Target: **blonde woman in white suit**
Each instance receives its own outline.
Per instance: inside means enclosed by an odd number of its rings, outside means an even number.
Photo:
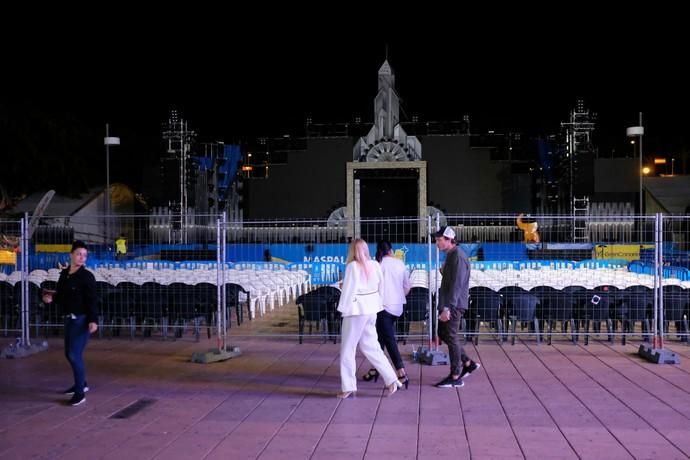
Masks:
[[[337,396],[343,399],[355,394],[357,389],[356,366],[356,350],[358,343],[363,354],[383,378],[389,397],[402,386],[395,371],[385,356],[379,344],[376,329],[377,313],[383,309],[384,280],[380,265],[371,258],[367,244],[363,239],[356,239],[350,245],[338,308],[343,317],[340,359],[341,391]]]

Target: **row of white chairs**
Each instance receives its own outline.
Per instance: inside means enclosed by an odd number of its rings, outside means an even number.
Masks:
[[[609,285],[622,289],[632,286],[639,285],[654,288],[654,276],[630,272],[623,268],[600,268],[594,269],[584,268],[561,270],[555,270],[544,267],[537,270],[533,269],[511,270],[472,270],[470,276],[470,287],[483,286],[496,290],[509,286],[517,286],[528,290],[538,286],[549,286],[559,289],[569,286],[582,286],[590,289],[598,286]],[[436,286],[440,286],[442,276],[440,272],[432,272],[430,286],[428,272],[424,270],[414,270],[410,276],[412,287],[425,287],[436,291]],[[663,278],[663,285],[676,285],[686,288],[690,288],[690,281],[682,281],[676,278]]]
[[[579,285],[592,288],[601,285],[611,285],[621,288],[636,285],[653,287],[653,275],[634,273],[624,268],[583,268],[559,270],[546,267],[536,269],[472,270],[470,279],[471,285],[492,287],[519,286],[526,288],[543,285],[559,288],[572,285]],[[305,271],[270,271],[236,270],[224,271],[224,279],[226,283],[235,283],[255,291],[258,296],[270,295],[281,303],[288,301],[311,289],[310,275]],[[94,273],[98,281],[104,281],[115,286],[121,282],[130,282],[140,285],[146,282],[154,282],[165,285],[178,282],[191,285],[202,283],[217,284],[217,275],[216,271],[200,270],[157,270],[117,269],[97,269]],[[435,290],[442,280],[441,272],[432,272],[430,285],[427,271],[417,269],[410,274],[412,287],[430,287]],[[44,280],[57,281],[59,274],[57,270],[34,270],[29,275],[29,281],[39,286]],[[16,271],[8,275],[0,274],[0,281],[6,281],[13,285],[21,280],[21,273]],[[690,288],[690,281],[684,281],[674,278],[664,278],[663,285],[678,285],[685,288]]]
[[[291,271],[241,270],[230,269],[223,272],[224,282],[238,284],[249,293],[251,315],[255,315],[257,311],[263,315],[267,309],[271,310],[286,303],[311,289],[311,276],[304,270]],[[152,282],[164,285],[179,283],[190,285],[205,283],[216,285],[218,281],[218,275],[217,271],[201,270],[177,270],[167,269],[161,270],[145,269],[99,268],[93,271],[96,281],[105,282],[113,286],[126,282],[142,285],[147,282]],[[45,281],[57,281],[59,277],[59,271],[34,270],[29,275],[28,281],[39,286]],[[13,285],[21,281],[21,272],[16,271],[8,275],[2,275],[0,281],[6,281]],[[240,300],[246,300],[246,296],[242,294]]]

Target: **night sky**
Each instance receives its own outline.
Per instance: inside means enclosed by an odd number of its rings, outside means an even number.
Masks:
[[[5,165],[0,171],[0,183],[16,193],[34,188],[57,187],[67,191],[104,183],[105,163],[102,142],[104,124],[109,121],[112,135],[120,136],[123,144],[113,152],[111,180],[140,186],[142,167],[153,165],[160,154],[160,127],[170,108],[178,108],[204,141],[236,142],[259,136],[298,134],[308,115],[316,122],[347,122],[360,115],[366,121],[372,117],[377,71],[385,57],[386,44],[406,116],[419,115],[421,120],[458,120],[469,113],[473,132],[520,131],[530,135],[555,133],[579,96],[600,117],[597,138],[601,155],[626,149],[625,128],[637,124],[637,111],[643,111],[646,129],[645,150],[648,154],[673,156],[690,149],[690,87],[686,67],[688,40],[679,32],[645,33],[645,39],[634,42],[626,28],[591,33],[587,28],[561,32],[558,23],[517,24],[505,30],[505,24],[488,24],[467,28],[467,17],[443,33],[375,33],[377,23],[351,24],[331,29],[326,22],[311,30],[302,24],[255,24],[241,31],[223,23],[200,25],[181,34],[169,34],[160,26],[144,30],[144,25],[116,30],[113,24],[87,31],[66,29],[45,36],[41,42],[17,47],[6,57],[5,89],[0,99],[0,127],[5,133],[0,141]],[[503,38],[494,37],[498,30],[509,33]]]

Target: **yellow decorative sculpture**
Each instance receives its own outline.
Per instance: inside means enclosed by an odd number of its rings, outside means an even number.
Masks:
[[[17,261],[17,254],[19,251],[19,238],[17,237],[2,235],[0,235],[0,264],[16,265]]]
[[[519,229],[521,229],[524,233],[524,243],[540,243],[540,237],[538,231],[538,222],[528,223],[524,223],[522,219],[524,215],[521,213],[517,218],[516,223]]]

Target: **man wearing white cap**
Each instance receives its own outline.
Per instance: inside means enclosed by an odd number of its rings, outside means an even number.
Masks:
[[[473,361],[465,353],[459,338],[459,327],[461,320],[469,305],[470,262],[464,252],[457,247],[454,230],[449,226],[440,228],[434,235],[438,249],[446,253],[446,260],[442,268],[442,281],[439,291],[439,321],[438,334],[440,339],[448,345],[451,369],[450,375],[436,384],[437,387],[444,388],[463,387],[463,379],[479,368],[480,364]]]

